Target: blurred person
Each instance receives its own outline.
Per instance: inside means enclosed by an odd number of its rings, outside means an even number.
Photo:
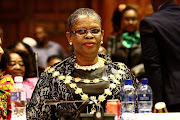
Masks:
[[[145,71],[149,80],[149,84],[152,88],[153,92],[154,104],[158,102],[165,102],[168,110],[170,112],[180,112],[180,56],[180,6],[176,4],[173,0],[151,0],[152,5],[154,10],[153,14],[143,19],[140,24],[140,29],[142,49],[143,59],[144,59]]]
[[[11,111],[10,96],[10,89],[11,91],[13,84],[14,86],[14,82],[12,78],[10,78],[12,77],[8,75],[4,75],[4,72],[0,70],[0,119],[3,120],[10,120],[11,118]],[[0,27],[0,60],[1,62],[1,57],[4,53],[4,50],[2,48],[3,32],[3,31]]]
[[[32,47],[37,45],[37,44],[36,40],[30,37],[24,37],[22,41],[22,42],[27,44]]]
[[[115,36],[120,33],[121,29],[121,23],[120,22],[122,18],[122,12],[126,7],[128,5],[124,4],[119,4],[118,6],[114,11],[112,19],[113,29],[113,31],[109,37],[111,37]]]
[[[22,76],[24,80],[23,83],[25,89],[26,87],[25,91],[27,92],[27,98],[30,99],[31,97],[31,95],[37,82],[38,78],[36,77],[32,77],[32,67],[29,60],[30,60],[28,54],[26,52],[20,51],[6,50],[2,56],[1,62],[0,64],[0,68],[4,71],[4,75],[5,74],[11,75],[14,80],[15,75],[16,76]]]
[[[107,54],[111,56],[111,59],[115,62],[122,62],[126,64],[131,70],[137,70],[132,72],[135,73],[136,77],[140,78],[144,77],[144,66],[142,60],[142,56],[140,40],[140,36],[138,28],[139,22],[139,18],[138,11],[134,8],[130,6],[126,6],[118,17],[120,18],[119,25],[120,23],[120,30],[118,35],[116,35],[113,39],[112,37],[106,41],[105,47],[107,51]],[[136,69],[133,68],[136,67]]]
[[[132,84],[136,89],[139,85],[139,81],[135,77],[130,71],[125,64],[121,63],[113,63],[108,55],[98,54],[99,47],[100,47],[103,40],[104,32],[101,27],[101,19],[99,15],[93,10],[88,8],[80,8],[73,12],[70,16],[68,20],[68,25],[69,31],[66,32],[66,36],[70,45],[74,46],[74,53],[69,57],[62,62],[54,65],[48,68],[42,73],[34,91],[29,105],[27,109],[27,119],[44,119],[53,120],[58,119],[59,114],[65,112],[74,112],[79,106],[79,104],[74,102],[66,103],[68,101],[86,100],[95,101],[105,109],[105,104],[108,99],[120,99],[120,91],[124,83],[124,79],[132,79]],[[49,105],[45,102],[49,100],[64,101],[62,104]],[[96,112],[95,103],[87,105],[92,115]]]
[[[102,46],[100,46],[98,53],[98,54],[102,54],[107,55],[107,53],[106,49]]]
[[[47,63],[47,67],[48,67],[55,64],[56,63],[63,61],[61,60],[63,59],[59,56],[57,55],[53,55],[49,57],[48,56]]]
[[[39,68],[37,68],[36,63],[37,61],[35,57],[35,54],[32,49],[29,45],[21,41],[19,41],[11,43],[9,47],[7,48],[15,51],[22,51],[26,52],[29,57],[28,56],[29,60],[30,63],[29,63],[31,66],[32,72],[30,77],[38,77],[38,74],[40,74],[43,70]],[[36,72],[38,71],[39,73]]]
[[[48,57],[52,55],[58,55],[62,57],[62,59],[64,59],[68,56],[67,55],[62,46],[55,42],[49,40],[48,35],[48,33],[46,29],[44,28],[46,27],[41,26],[37,26],[34,31],[35,39],[37,41],[37,45],[32,47],[33,51],[36,52],[37,52],[38,56],[38,63],[39,67],[43,68],[44,69],[45,69],[47,65],[46,64]]]

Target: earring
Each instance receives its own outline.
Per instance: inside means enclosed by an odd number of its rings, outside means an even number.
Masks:
[[[103,41],[101,41],[101,44],[103,44]]]
[[[69,42],[70,45],[72,45],[72,42]]]

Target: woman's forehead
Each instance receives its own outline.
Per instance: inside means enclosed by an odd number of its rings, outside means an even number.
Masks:
[[[82,16],[81,16],[77,18],[72,25],[72,29],[74,27],[80,26],[78,27],[83,26],[92,26],[101,27],[101,25],[98,19],[96,19],[96,17]]]

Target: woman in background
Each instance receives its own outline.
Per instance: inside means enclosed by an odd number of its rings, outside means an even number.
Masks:
[[[111,57],[114,62],[122,62],[124,63],[135,73],[136,77],[143,77],[144,73],[144,66],[142,61],[142,57],[140,40],[140,36],[138,28],[139,22],[139,18],[138,13],[136,9],[130,6],[126,6],[126,7],[121,13],[118,17],[120,17],[121,18],[119,22],[120,24],[120,30],[119,34],[112,38],[113,37],[109,37],[109,38],[106,42],[105,47],[108,53]]]
[[[32,49],[29,45],[21,41],[18,41],[13,43],[7,48],[15,51],[23,51],[27,53],[29,57],[28,58],[30,63],[29,64],[31,65],[32,73],[31,71],[31,76],[29,77],[38,77],[38,74],[41,74],[39,73],[37,73],[37,68],[36,70],[37,66],[36,68],[36,62],[37,62],[35,58],[35,54]]]
[[[24,80],[23,83],[25,90],[27,93],[27,98],[30,99],[31,97],[31,95],[37,82],[38,78],[36,77],[32,77],[32,67],[29,60],[30,60],[29,56],[26,52],[20,51],[6,50],[2,56],[1,63],[0,62],[0,67],[4,72],[4,74],[8,74],[12,76],[13,80],[15,76],[22,76]]]

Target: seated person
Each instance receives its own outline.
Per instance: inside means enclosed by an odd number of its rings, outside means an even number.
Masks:
[[[47,67],[48,67],[55,64],[56,63],[63,61],[61,60],[63,59],[59,56],[57,55],[53,55],[49,57],[48,56],[47,63]]]
[[[0,66],[0,70],[1,68],[3,72],[4,70],[4,74],[8,74],[12,76],[13,80],[15,76],[22,76],[24,79],[23,84],[25,87],[23,88],[27,88],[25,90],[27,93],[27,98],[30,99],[35,86],[38,79],[37,77],[31,77],[32,71],[31,67],[32,67],[29,61],[30,60],[28,55],[27,54],[27,53],[20,51],[18,51],[6,50],[2,56]]]
[[[140,37],[139,30],[138,32],[139,18],[138,11],[134,8],[130,6],[126,6],[126,7],[119,15],[119,17],[117,13],[117,17],[121,18],[119,22],[120,28],[119,34],[118,34],[114,37],[109,37],[107,41],[106,40],[105,48],[107,49],[108,53],[108,55],[110,55],[113,62],[122,62],[124,63],[132,70],[136,77],[140,79],[140,78],[145,77],[144,65],[143,65],[141,48]]]
[[[16,42],[11,43],[11,45],[7,48],[15,51],[23,51],[27,53],[29,57],[29,62],[31,63],[29,63],[32,67],[31,66],[32,72],[32,76],[30,77],[38,77],[38,74],[39,74],[44,70],[38,69],[39,73],[38,72],[37,74],[36,63],[37,62],[35,58],[35,54],[32,49],[29,45],[21,41],[18,41]]]
[[[70,45],[73,45],[74,49],[74,53],[70,57],[66,59],[62,62],[54,65],[46,69],[41,75],[35,88],[29,105],[27,109],[27,119],[43,119],[54,120],[58,118],[59,114],[64,111],[73,112],[79,107],[78,103],[61,103],[50,105],[46,103],[50,100],[70,101],[79,100],[83,101],[86,100],[94,101],[93,103],[88,105],[91,114],[94,114],[97,110],[95,107],[95,103],[100,104],[105,110],[105,104],[108,99],[120,99],[120,91],[124,83],[124,79],[132,79],[132,84],[136,89],[139,85],[139,81],[135,78],[125,64],[121,63],[113,63],[107,55],[99,54],[98,55],[98,51],[104,36],[104,32],[101,28],[101,19],[99,15],[93,10],[88,8],[80,8],[75,11],[68,19],[68,25],[69,31],[65,33]]]

